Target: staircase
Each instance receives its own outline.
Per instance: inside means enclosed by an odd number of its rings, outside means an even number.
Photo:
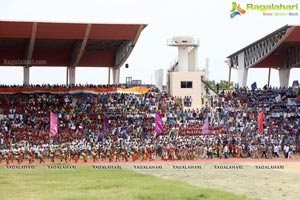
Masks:
[[[210,85],[209,85],[207,81],[203,80],[203,79],[202,77],[201,82],[205,85],[218,96],[219,96],[219,95],[216,90],[215,88],[214,88]]]

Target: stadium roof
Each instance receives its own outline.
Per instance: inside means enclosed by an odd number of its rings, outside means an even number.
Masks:
[[[238,55],[244,52],[244,66],[247,68],[274,68],[279,69],[284,67],[289,68],[300,68],[300,26],[296,25],[286,25],[279,29],[258,40],[236,52],[227,57],[229,60],[229,66],[236,68],[238,67]]]
[[[40,22],[8,21],[0,21],[0,66],[61,66],[74,67],[78,66],[83,67],[120,67],[126,60],[133,49],[142,31],[148,25],[144,24],[107,24],[85,23]]]

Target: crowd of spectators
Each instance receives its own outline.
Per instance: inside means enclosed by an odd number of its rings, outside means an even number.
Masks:
[[[85,148],[91,156],[91,148],[96,148],[100,156],[103,152],[107,153],[112,147],[114,152],[118,152],[125,148],[128,153],[135,149],[151,146],[156,150],[152,157],[161,157],[165,159],[185,159],[221,157],[259,157],[266,156],[270,158],[280,154],[284,155],[289,158],[299,150],[300,93],[292,88],[269,88],[250,90],[246,88],[241,88],[226,92],[222,91],[219,96],[210,97],[202,108],[184,108],[188,98],[175,97],[155,89],[145,94],[127,94],[123,93],[107,94],[53,94],[45,93],[23,94],[0,94],[0,157],[4,158],[7,151],[11,151],[15,153],[21,149],[25,156],[26,149],[32,149],[37,153],[42,150],[49,157],[50,147],[58,148],[65,148],[69,151],[75,149],[79,152]],[[49,133],[50,125],[50,112],[56,113],[58,117],[58,134],[51,137]],[[159,135],[155,132],[155,112],[163,113],[163,133]],[[264,110],[264,127],[262,132],[258,133],[257,115]],[[203,134],[202,128],[206,118],[209,118],[209,134]],[[65,87],[62,85],[51,86],[47,85],[39,85],[46,88]],[[84,87],[115,87],[104,85],[100,86],[84,85]],[[18,86],[0,86],[4,87],[20,87]],[[38,87],[26,85],[25,87]],[[294,103],[290,103],[291,98]]]

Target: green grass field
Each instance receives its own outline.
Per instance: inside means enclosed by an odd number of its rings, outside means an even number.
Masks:
[[[200,200],[204,199],[213,200],[242,200],[249,199],[244,196],[226,192],[210,189],[205,189],[188,184],[178,180],[169,180],[124,169],[120,170],[92,170],[90,165],[79,165],[76,170],[50,170],[45,166],[38,166],[33,170],[7,170],[4,166],[0,166],[0,200],[34,199],[43,200],[51,200],[68,199],[73,200],[80,199],[89,200],[93,199],[114,200],[158,200],[162,199],[167,200]]]

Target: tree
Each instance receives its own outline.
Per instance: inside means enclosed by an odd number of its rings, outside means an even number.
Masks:
[[[205,81],[212,87],[214,88],[216,85],[215,81],[213,79],[212,81],[210,80]]]
[[[221,80],[219,83],[219,89],[221,90],[225,89],[229,89],[228,86],[228,81],[224,80]],[[236,83],[231,82],[230,84],[230,88],[236,87],[239,85]]]

